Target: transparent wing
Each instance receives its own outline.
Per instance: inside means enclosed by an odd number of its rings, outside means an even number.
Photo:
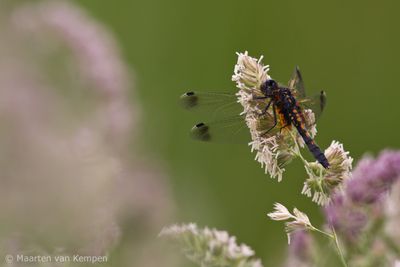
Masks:
[[[190,134],[192,138],[196,140],[208,142],[227,143],[240,143],[244,144],[250,142],[250,133],[244,120],[244,116],[239,115],[207,123],[202,122],[197,124],[191,129]]]
[[[243,107],[237,102],[237,96],[233,93],[225,93],[203,92],[199,92],[191,91],[181,95],[180,100],[182,106],[186,109],[192,111],[198,112],[205,116],[210,120],[214,121],[220,119],[228,117],[232,117],[238,115],[243,111]]]
[[[238,115],[230,117],[206,123],[197,123],[191,130],[191,137],[197,140],[209,142],[228,143],[249,143],[251,138],[249,129],[244,119],[244,115]],[[276,125],[271,114],[267,113],[263,115],[257,115],[253,122],[251,124],[261,133],[265,134],[265,138],[274,135],[280,131],[281,123]],[[277,118],[278,122],[279,118]]]
[[[320,117],[325,108],[327,101],[327,99],[325,91],[320,91],[320,93],[313,96],[314,97],[306,98],[302,98],[297,101],[301,104],[301,105],[303,109],[310,109],[314,112],[316,120]]]
[[[312,97],[306,97],[306,93],[302,76],[300,70],[298,66],[296,66],[288,83],[288,86],[297,97],[298,102],[302,105],[304,109],[310,109],[314,112],[316,121],[320,117],[326,105],[326,94],[324,91],[320,91],[320,93],[315,95]]]
[[[300,71],[298,66],[296,66],[288,83],[288,87],[295,92],[293,93],[300,97],[305,97],[306,95],[303,79]]]
[[[244,120],[244,116],[240,115],[244,108],[237,102],[237,97],[234,93],[206,92],[195,92],[191,91],[184,94],[180,97],[180,101],[183,107],[191,111],[199,112],[207,122],[198,123],[191,129],[190,133],[191,137],[197,140],[209,142],[228,143],[245,143],[250,141],[250,133]]]
[[[197,140],[210,142],[229,143],[248,143],[250,140],[250,133],[243,116],[239,114],[243,111],[243,107],[237,102],[237,96],[231,93],[190,92],[187,92],[180,97],[181,104],[187,109],[194,111],[200,111],[204,117],[209,119],[208,122],[197,123],[191,130],[190,135]],[[265,132],[266,136],[275,135],[283,125],[284,126],[283,120],[276,110],[278,123],[276,126],[273,114],[274,105],[271,105],[267,112],[263,115],[257,115],[253,123],[254,127],[261,133]],[[260,102],[261,111],[266,106],[268,101]]]

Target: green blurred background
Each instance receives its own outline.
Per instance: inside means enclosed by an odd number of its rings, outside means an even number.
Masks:
[[[279,81],[287,82],[295,64],[301,67],[308,93],[326,90],[328,97],[328,106],[318,125],[317,141],[323,149],[333,140],[339,140],[357,161],[366,152],[376,153],[385,148],[397,148],[400,144],[398,133],[399,127],[399,105],[400,89],[397,83],[399,75],[400,43],[399,31],[400,21],[398,1],[283,1],[211,1],[156,0],[152,1],[77,1],[114,32],[135,75],[136,92],[132,97],[138,98],[143,108],[140,150],[144,157],[155,158],[163,161],[168,172],[178,212],[175,222],[195,222],[202,226],[209,226],[227,230],[242,242],[250,245],[263,260],[265,266],[273,266],[285,256],[286,238],[282,224],[268,220],[265,213],[272,210],[273,202],[280,202],[290,207],[295,206],[306,212],[317,225],[323,220],[318,207],[300,193],[306,175],[300,163],[295,162],[289,165],[281,183],[269,178],[255,161],[247,145],[213,145],[193,141],[188,138],[188,130],[199,119],[181,109],[177,103],[179,95],[188,90],[198,90],[219,91],[236,90],[231,78],[237,58],[235,52],[248,50],[250,55],[256,57],[264,55],[264,63],[271,66],[270,75]]]

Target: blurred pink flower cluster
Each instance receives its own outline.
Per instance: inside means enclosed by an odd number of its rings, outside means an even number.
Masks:
[[[4,5],[8,10],[0,12],[0,103],[0,203],[2,227],[0,234],[2,250],[10,254],[26,251],[48,255],[60,253],[79,253],[93,255],[110,255],[117,249],[120,263],[127,262],[131,265],[147,266],[169,266],[163,257],[154,260],[152,249],[160,249],[149,240],[147,233],[156,233],[169,218],[173,210],[173,206],[165,178],[157,162],[144,162],[132,149],[138,126],[139,109],[137,103],[129,100],[132,87],[129,68],[123,61],[113,38],[106,29],[69,1],[37,1],[19,4],[15,3]],[[129,250],[136,247],[136,252]]]
[[[400,214],[398,206],[400,199],[400,151],[384,150],[375,158],[368,156],[361,159],[352,173],[352,176],[344,181],[343,188],[334,192],[328,205],[324,207],[325,223],[325,229],[335,229],[335,233],[340,239],[340,244],[345,254],[345,258],[348,266],[396,266],[399,259],[400,233],[398,226],[400,221]],[[292,235],[292,243],[289,249],[287,267],[296,266],[335,266],[330,263],[324,263],[324,259],[321,247],[308,231],[299,231]]]

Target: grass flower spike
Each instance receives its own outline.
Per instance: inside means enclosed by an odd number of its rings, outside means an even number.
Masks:
[[[280,221],[283,220],[287,220],[291,218],[293,218],[293,216],[285,206],[279,203],[275,203],[274,207],[275,211],[267,214],[272,220]]]
[[[257,151],[256,160],[261,163],[261,167],[265,167],[265,171],[270,174],[273,178],[278,177],[278,181],[282,180],[282,175],[284,171],[280,166],[278,161],[279,151],[279,145],[275,136],[268,136],[264,138],[261,137],[259,114],[262,110],[257,101],[254,100],[254,96],[261,96],[262,94],[260,88],[263,82],[271,78],[268,74],[269,66],[263,66],[261,63],[262,57],[258,59],[250,57],[247,52],[243,53],[238,53],[238,60],[234,70],[234,74],[231,79],[235,81],[239,92],[237,93],[238,101],[244,108],[243,113],[245,116],[246,124],[250,130],[252,141],[250,144],[252,148],[251,151]]]
[[[335,244],[339,255],[345,267],[346,265],[345,260],[341,249],[335,232],[332,227],[332,232],[326,232],[315,227],[311,223],[307,215],[296,208],[293,209],[293,214],[289,212],[286,207],[279,203],[275,203],[274,207],[275,211],[267,214],[272,220],[282,221],[280,220],[292,220],[285,223],[285,230],[287,234],[288,240],[288,244],[290,245],[293,236],[295,238],[298,233],[304,233],[308,230],[318,232],[326,236],[332,240]]]
[[[330,163],[330,169],[323,169],[318,162],[309,163],[305,161],[305,168],[309,178],[304,183],[302,194],[312,197],[312,201],[320,205],[326,205],[329,201],[329,197],[334,190],[342,187],[343,182],[348,179],[351,175],[352,163],[353,159],[349,156],[349,152],[344,151],[343,145],[336,141],[333,141],[330,146],[326,149],[324,154]]]
[[[275,203],[274,208],[274,212],[273,212],[266,214],[273,220],[279,221],[284,220],[291,220],[289,219],[293,220],[289,222],[286,222],[286,230],[288,237],[288,242],[290,245],[291,235],[293,233],[302,230],[310,229],[314,230],[315,228],[311,223],[307,215],[296,208],[293,209],[293,214],[289,212],[287,208],[283,205],[279,203]]]
[[[260,260],[254,258],[254,251],[245,244],[237,245],[235,237],[231,236],[225,231],[219,231],[215,229],[203,228],[205,229],[199,229],[196,224],[190,223],[192,224],[175,225],[165,228],[161,231],[160,236],[166,237],[176,241],[183,249],[183,252],[189,259],[203,267],[223,267],[227,266],[238,267],[262,267]]]
[[[262,57],[258,59],[250,57],[247,52],[244,53],[238,53],[238,60],[234,70],[234,74],[231,79],[236,82],[236,85],[239,90],[237,94],[238,101],[244,108],[243,112],[247,126],[250,130],[252,142],[250,142],[251,150],[257,153],[255,158],[272,178],[276,178],[281,182],[283,173],[285,171],[284,166],[293,159],[296,155],[293,151],[297,146],[297,141],[300,137],[295,128],[291,129],[287,128],[281,131],[272,131],[266,135],[266,131],[271,128],[272,124],[271,119],[274,115],[270,108],[264,112],[266,104],[264,101],[259,101],[255,98],[263,96],[260,88],[263,83],[272,78],[268,75],[269,67],[261,64]],[[284,127],[279,121],[275,128],[280,129]],[[313,118],[311,110],[308,113],[307,118]],[[268,117],[268,120],[262,119]]]

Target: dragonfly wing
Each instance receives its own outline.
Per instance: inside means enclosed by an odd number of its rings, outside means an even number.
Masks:
[[[303,109],[310,109],[314,112],[316,120],[320,117],[325,108],[327,101],[327,99],[325,91],[320,91],[320,93],[313,96],[314,97],[308,98],[303,98],[298,101],[302,105]]]
[[[210,120],[214,121],[220,118],[230,117],[238,115],[243,111],[243,107],[237,102],[237,96],[233,93],[222,93],[206,92],[202,92],[190,91],[192,92],[187,92],[180,97],[180,102],[183,107],[188,110],[201,113],[209,117]]]
[[[240,115],[236,115],[231,117],[206,123],[202,122],[197,124],[192,128],[190,133],[191,137],[196,140],[208,142],[227,143],[248,143],[250,140],[250,133],[244,120],[244,116]]]
[[[288,87],[292,90],[296,92],[294,93],[301,97],[305,97],[306,95],[304,84],[300,70],[298,66],[296,66],[288,83]]]
[[[195,125],[191,130],[191,137],[197,140],[209,142],[228,143],[248,143],[250,140],[250,132],[244,119],[244,115],[240,115],[244,108],[237,102],[237,96],[232,93],[189,92],[181,96],[180,100],[183,106],[189,110],[201,112],[209,119],[209,123],[202,122]],[[279,125],[275,127],[273,112],[270,110],[264,114],[255,115],[253,126],[261,133],[265,132],[265,136],[276,134],[279,129]],[[261,111],[267,105],[267,101],[260,104]],[[278,121],[281,121],[278,115]],[[270,109],[275,107],[271,106]]]
[[[198,92],[192,91],[184,94],[180,97],[180,101],[183,107],[191,111],[197,112],[209,120],[209,122],[202,122],[197,124],[191,129],[190,134],[193,139],[206,142],[229,143],[248,143],[250,139],[250,134],[241,112],[243,111],[243,107],[237,101],[237,97],[235,93],[207,92]]]

